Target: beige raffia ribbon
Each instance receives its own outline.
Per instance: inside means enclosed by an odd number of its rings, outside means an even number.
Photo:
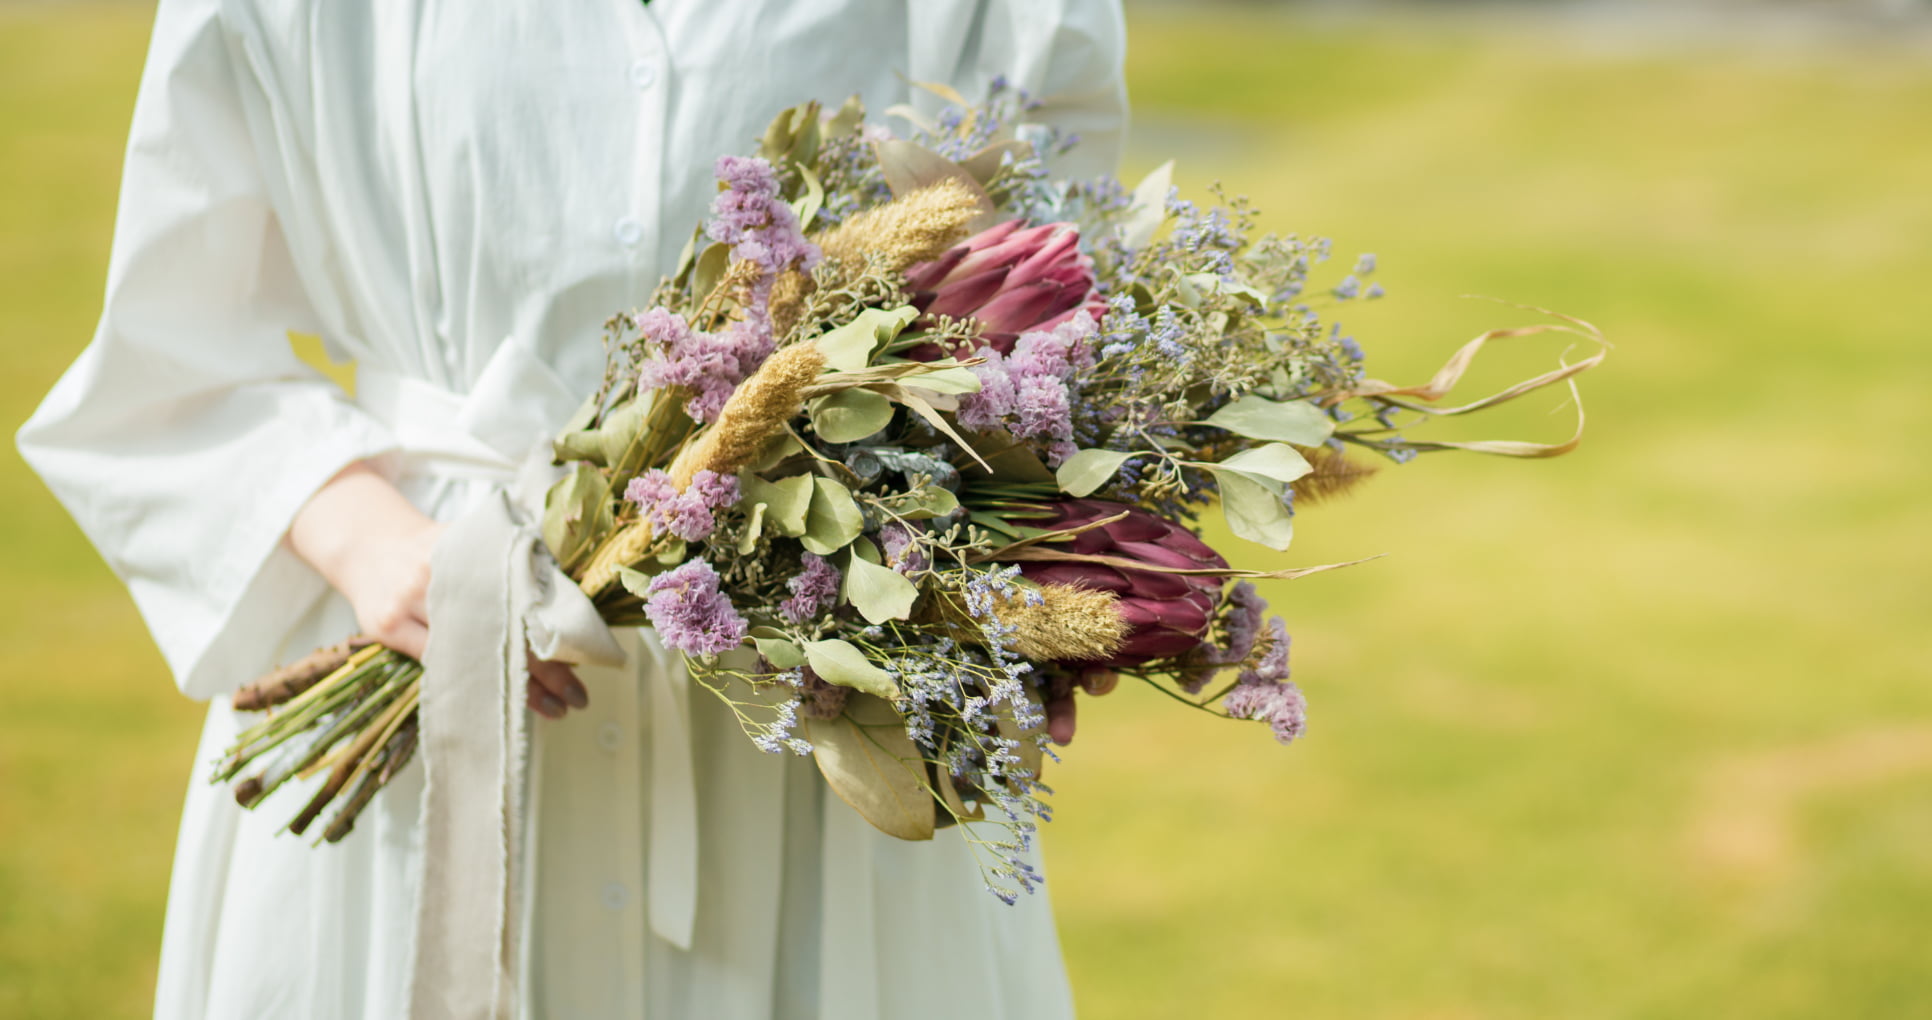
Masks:
[[[421,734],[426,776],[417,931],[409,990],[411,1020],[494,1020],[513,1016],[516,1009],[522,883],[513,880],[524,856],[527,646],[541,658],[581,664],[621,665],[625,656],[592,604],[551,560],[529,518],[500,491],[494,489],[446,531],[434,552],[429,596],[430,632],[422,677]]]
[[[546,490],[556,477],[547,437],[580,399],[518,336],[500,345],[467,393],[454,393],[426,381],[365,364],[358,372],[358,402],[396,433],[405,471],[491,483],[491,492],[446,531],[432,559],[431,630],[423,687],[421,757],[428,780],[423,804],[423,851],[417,862],[418,921],[408,983],[412,1020],[505,1016],[514,1013],[527,913],[520,901],[534,862],[534,841],[523,834],[537,813],[526,797],[525,640],[540,658],[616,666],[625,657],[594,609],[544,551],[534,521],[540,519]],[[689,949],[695,927],[698,824],[686,674],[681,659],[645,629],[639,666],[648,689],[651,754],[649,920],[653,932],[678,948]]]

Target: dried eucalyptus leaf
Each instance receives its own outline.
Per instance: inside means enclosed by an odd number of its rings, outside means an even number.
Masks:
[[[859,536],[863,528],[863,513],[847,489],[835,480],[814,476],[812,494],[800,540],[809,551],[824,557],[843,548]]]
[[[891,422],[894,412],[891,401],[881,394],[864,389],[855,388],[840,391],[813,401],[808,409],[808,416],[820,437],[831,443],[847,443],[856,442],[878,433]]]
[[[1241,451],[1220,461],[1220,466],[1284,483],[1292,482],[1310,472],[1312,467],[1303,455],[1290,446],[1276,442]]]
[[[1140,181],[1135,187],[1128,212],[1122,227],[1122,240],[1129,249],[1138,249],[1149,243],[1167,217],[1166,203],[1171,191],[1174,164],[1171,160],[1162,164]]]
[[[695,304],[702,305],[724,277],[729,265],[730,249],[725,245],[714,242],[705,247],[698,256],[693,272],[692,293]]]
[[[736,549],[741,556],[749,556],[756,549],[757,543],[762,534],[763,523],[769,508],[766,503],[755,503],[747,519],[747,523],[736,544]]]
[[[893,309],[866,308],[850,321],[818,337],[817,346],[825,357],[827,367],[835,371],[852,372],[862,371],[869,364],[872,352],[880,345],[893,339],[918,317],[918,311],[909,305]]]
[[[814,758],[831,789],[879,831],[904,840],[931,840],[935,827],[935,804],[924,780],[925,766],[922,755],[906,734],[903,722],[889,703],[856,694],[848,698],[844,713],[834,720],[807,720],[803,726],[814,749]]]
[[[824,197],[824,188],[817,176],[807,164],[800,162],[795,167],[802,179],[804,193],[791,204],[801,231],[809,229],[818,211],[822,208]]]
[[[843,596],[868,622],[876,624],[908,618],[919,593],[915,585],[895,570],[868,560],[855,552],[850,558],[846,567],[843,585]],[[871,542],[862,541],[854,544],[854,549],[870,548]]]
[[[806,642],[803,647],[808,662],[815,673],[826,682],[854,689],[877,697],[895,701],[901,697],[900,689],[891,675],[873,664],[857,646],[843,640],[830,639]]]
[[[846,99],[837,112],[822,122],[822,133],[831,139],[849,135],[858,130],[864,120],[865,114],[863,102],[859,96],[855,94]]]
[[[1100,449],[1083,449],[1076,452],[1060,465],[1054,474],[1061,490],[1075,497],[1084,497],[1099,489],[1117,477],[1121,465],[1135,453]]]
[[[640,599],[648,599],[650,595],[649,588],[652,579],[652,575],[646,573],[627,566],[619,567],[618,574],[620,582],[626,591]]]
[[[546,497],[542,533],[543,540],[559,564],[568,569],[576,565],[613,527],[608,483],[594,467],[580,463],[572,472],[552,486]]]
[[[748,501],[754,505],[763,504],[766,508],[765,522],[777,533],[789,537],[797,537],[805,533],[807,516],[813,493],[812,476],[800,474],[771,483],[752,475],[741,478],[742,501]]]
[[[1205,420],[1204,424],[1211,425],[1248,438],[1289,443],[1306,447],[1320,446],[1335,431],[1332,419],[1311,401],[1276,402],[1250,393],[1228,404]]]
[[[1024,159],[1031,154],[1031,146],[1026,142],[1014,139],[985,146],[960,162],[959,166],[970,174],[982,185],[989,185],[1004,165],[1009,156],[1014,160]]]
[[[930,390],[935,393],[956,395],[979,392],[982,387],[980,379],[967,366],[948,365],[904,377],[904,385]]]
[[[792,669],[805,664],[807,660],[803,649],[773,627],[753,628],[750,635],[759,653],[774,667],[781,670]]]
[[[1210,468],[1218,484],[1223,512],[1230,529],[1237,536],[1277,550],[1287,549],[1293,538],[1292,516],[1282,497],[1282,483],[1270,478],[1228,468],[1224,465]]]

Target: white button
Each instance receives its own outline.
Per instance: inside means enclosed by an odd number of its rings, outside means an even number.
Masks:
[[[613,227],[613,235],[620,244],[626,247],[635,247],[641,240],[643,236],[643,225],[635,219],[630,217],[625,217],[616,221]]]
[[[610,882],[604,886],[601,897],[603,905],[611,911],[618,911],[623,909],[628,899],[628,890],[622,883]]]
[[[622,731],[619,725],[614,722],[605,722],[597,730],[597,740],[600,746],[607,751],[616,751],[621,741]]]
[[[629,70],[629,77],[634,86],[641,90],[650,88],[656,82],[656,69],[654,64],[648,60],[638,59],[631,64]]]

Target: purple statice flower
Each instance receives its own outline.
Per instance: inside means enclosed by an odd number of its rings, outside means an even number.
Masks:
[[[707,423],[714,421],[737,386],[768,359],[775,347],[768,323],[759,318],[732,322],[716,334],[694,330],[681,316],[655,307],[637,317],[638,329],[653,351],[639,368],[639,389],[648,390],[664,387],[680,387],[692,393],[684,408],[694,420]]]
[[[816,617],[837,603],[841,574],[826,558],[808,552],[803,554],[801,571],[786,583],[792,595],[779,604],[779,612],[789,622],[799,624]]]
[[[715,166],[716,175],[725,188],[714,200],[705,230],[710,239],[730,246],[733,257],[758,265],[768,278],[789,268],[811,269],[820,258],[819,249],[804,237],[794,211],[781,197],[777,174],[771,164],[761,158],[727,155],[719,158]]]
[[[694,475],[686,494],[695,496],[708,510],[720,510],[735,505],[741,496],[738,478],[734,475],[722,474],[706,469],[700,469]]]
[[[1236,685],[1228,694],[1223,706],[1233,718],[1263,720],[1269,723],[1276,740],[1284,745],[1304,734],[1306,724],[1306,700],[1295,684],[1283,682],[1265,682],[1249,683],[1245,681]]]
[[[1245,669],[1239,674],[1239,683],[1244,684],[1264,683],[1285,680],[1290,676],[1288,660],[1290,641],[1284,622],[1279,616],[1269,620],[1268,642],[1259,659],[1251,668]]]
[[[879,535],[887,564],[903,575],[910,575],[924,571],[931,565],[918,540],[918,533],[913,526],[893,520],[882,527]]]
[[[1014,385],[1003,356],[991,346],[980,348],[975,354],[985,360],[970,369],[980,381],[980,388],[977,392],[961,395],[957,421],[966,428],[984,430],[998,428],[1012,412],[1016,397]]]
[[[723,653],[739,646],[747,635],[749,627],[719,588],[719,576],[707,562],[695,559],[651,579],[644,608],[646,615],[666,646],[691,654],[710,655]]]
[[[1253,650],[1262,625],[1262,617],[1267,605],[1251,582],[1241,581],[1231,590],[1228,597],[1229,610],[1225,621],[1227,645],[1209,650],[1208,661],[1221,666],[1234,665],[1246,659]],[[1285,626],[1283,632],[1285,649]]]
[[[626,488],[625,498],[640,505],[644,514],[657,529],[686,541],[699,541],[708,537],[715,528],[714,511],[733,506],[740,496],[736,477],[705,470],[698,471],[686,491],[679,493],[664,470],[653,469],[633,479]]]
[[[1004,426],[1016,438],[1041,440],[1047,444],[1049,466],[1057,465],[1074,451],[1071,384],[1096,364],[1091,342],[1098,332],[1097,322],[1082,309],[1052,329],[1023,333],[1005,356],[988,344],[975,353],[986,361],[972,369],[981,381],[981,391],[962,396],[957,420],[968,428],[987,429]]]

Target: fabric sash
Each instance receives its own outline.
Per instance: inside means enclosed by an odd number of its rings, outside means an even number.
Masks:
[[[421,380],[365,367],[357,372],[358,401],[398,435],[405,472],[492,482],[488,491],[445,531],[433,554],[429,597],[430,634],[422,683],[421,749],[426,775],[416,940],[410,962],[409,997],[411,1020],[505,1018],[515,1015],[524,961],[525,896],[534,848],[535,805],[526,804],[528,754],[526,644],[541,658],[581,664],[622,665],[626,657],[590,602],[551,559],[537,531],[545,492],[558,473],[550,464],[550,433],[580,401],[536,355],[512,338],[501,345],[467,396]],[[696,909],[698,824],[685,675],[679,658],[647,638],[639,663],[648,685],[651,768],[648,898],[652,930],[680,948],[690,948]]]

